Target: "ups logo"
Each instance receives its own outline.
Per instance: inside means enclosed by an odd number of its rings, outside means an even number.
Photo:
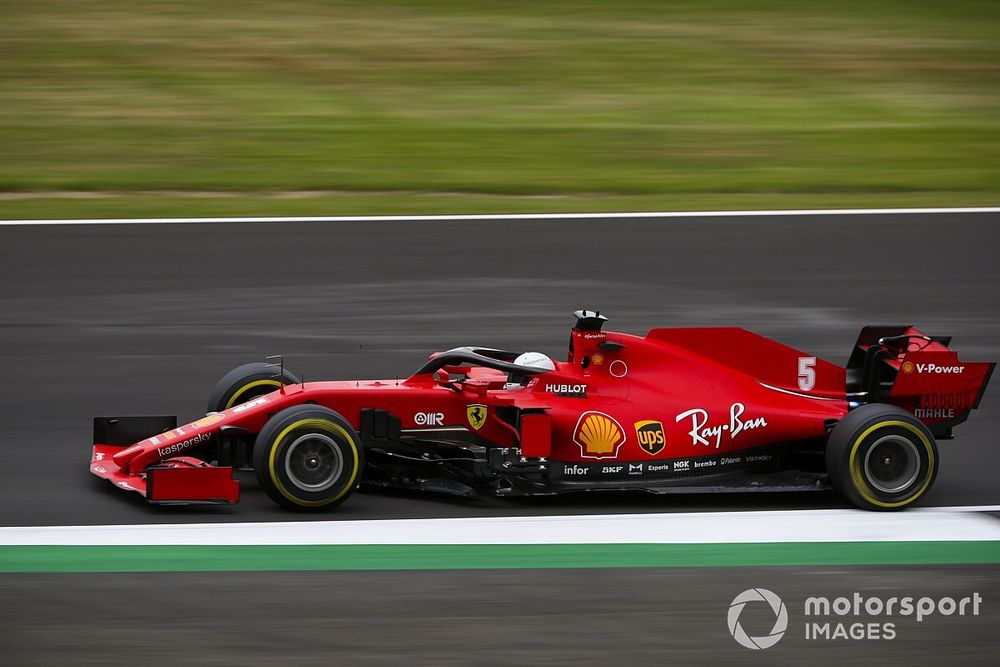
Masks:
[[[638,443],[641,449],[647,453],[654,456],[662,452],[665,447],[665,435],[662,423],[658,421],[650,420],[634,422],[634,426]]]

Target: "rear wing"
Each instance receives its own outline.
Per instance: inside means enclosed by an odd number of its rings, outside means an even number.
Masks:
[[[968,362],[960,360],[957,352],[950,348],[951,337],[929,336],[910,325],[866,327],[862,329],[847,366],[847,387],[849,399],[856,403],[888,402],[908,410],[928,425],[938,438],[950,437],[952,428],[966,420],[972,410],[978,408],[995,366],[994,362]]]

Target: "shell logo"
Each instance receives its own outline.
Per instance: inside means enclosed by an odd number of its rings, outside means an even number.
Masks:
[[[902,371],[908,374],[914,372],[914,363],[907,361],[902,364]]]
[[[573,438],[574,442],[580,446],[583,457],[599,459],[606,458],[616,458],[620,447],[626,441],[625,431],[615,419],[603,413],[590,411],[582,414],[575,429]]]

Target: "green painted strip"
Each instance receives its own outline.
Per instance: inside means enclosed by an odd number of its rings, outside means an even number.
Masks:
[[[679,567],[911,564],[1000,564],[1000,541],[975,542],[852,542],[830,543],[689,544],[449,545],[347,545],[161,546],[0,546],[0,572],[104,572],[354,570]]]

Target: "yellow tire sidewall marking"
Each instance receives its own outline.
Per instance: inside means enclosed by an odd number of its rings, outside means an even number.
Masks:
[[[909,504],[917,500],[927,489],[933,476],[936,464],[933,447],[924,433],[917,427],[907,422],[896,420],[880,422],[866,429],[855,441],[849,456],[848,465],[855,488],[865,500],[876,506],[886,508],[895,508]],[[864,478],[857,454],[861,445],[868,436],[877,430],[889,427],[900,427],[916,435],[925,448],[928,456],[928,465],[923,483],[914,495],[902,500],[894,502],[887,502],[879,500],[874,496],[874,492]]]
[[[224,408],[226,410],[245,401],[237,401],[239,397],[247,393],[251,389],[262,386],[272,386],[279,389],[282,385],[280,381],[273,379],[264,379],[250,382],[239,388],[227,402]]]
[[[271,480],[282,495],[297,505],[311,507],[317,507],[330,504],[338,500],[353,488],[359,469],[359,457],[357,445],[348,431],[339,425],[325,419],[313,418],[307,418],[294,422],[282,430],[274,440],[269,456],[269,473]],[[312,501],[300,498],[290,493],[283,484],[277,472],[277,454],[285,437],[292,431],[301,427],[306,427],[341,435],[350,447],[353,460],[353,467],[350,479],[341,491],[332,498]]]

